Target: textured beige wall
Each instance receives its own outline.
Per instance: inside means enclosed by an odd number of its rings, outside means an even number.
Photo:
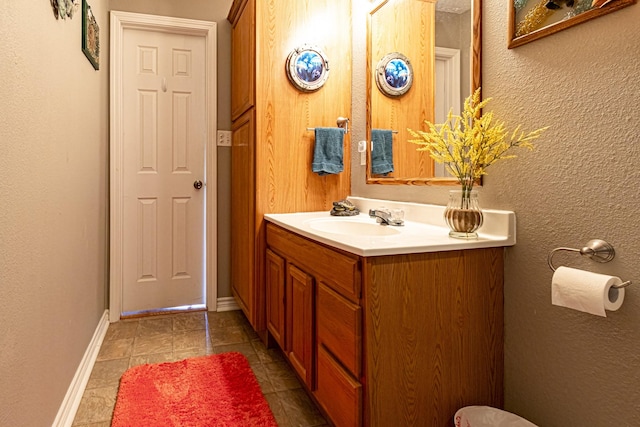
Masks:
[[[71,20],[55,20],[49,2],[9,2],[0,15],[0,148],[0,384],[0,426],[46,426],[52,423],[106,305],[107,245],[108,73],[108,16],[106,0],[92,0],[91,5],[99,23],[102,46],[100,71],[95,71],[81,51],[81,16],[79,11]]]
[[[217,22],[217,92],[218,96],[217,107],[217,125],[220,130],[231,130],[230,107],[230,85],[231,25],[226,19],[233,0],[184,0],[180,1],[164,0],[110,0],[110,9],[114,10],[210,21]],[[218,219],[218,264],[217,268],[218,292],[218,298],[231,296],[230,279],[230,172],[230,147],[218,147],[217,177],[218,205],[217,213]]]
[[[507,6],[503,0],[484,0],[483,87],[484,97],[494,97],[488,108],[511,125],[521,123],[528,129],[548,125],[552,127],[539,142],[536,151],[491,167],[480,195],[482,207],[514,210],[517,217],[517,245],[507,250],[505,294],[505,407],[544,427],[584,426],[599,427],[640,426],[640,272],[637,261],[640,257],[639,227],[640,185],[640,109],[637,104],[640,93],[640,5],[635,5],[513,50],[506,49]],[[550,284],[552,273],[546,262],[548,252],[558,246],[580,247],[593,238],[604,238],[616,247],[616,260],[602,265],[578,259],[574,256],[557,256],[557,262],[617,276],[636,283],[628,290],[622,309],[602,318],[550,305]],[[364,168],[353,164],[352,191],[355,195],[445,204],[447,189],[364,185]],[[364,124],[354,124],[354,140],[363,138]],[[354,109],[361,100],[355,98]]]

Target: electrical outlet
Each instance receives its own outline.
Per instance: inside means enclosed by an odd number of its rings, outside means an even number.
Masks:
[[[218,130],[217,133],[217,146],[225,146],[230,147],[231,145],[231,137],[232,131]]]
[[[358,141],[358,151],[360,154],[360,165],[366,165],[367,154],[366,151],[367,141]]]

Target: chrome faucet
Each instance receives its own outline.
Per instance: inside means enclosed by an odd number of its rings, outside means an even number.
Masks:
[[[404,226],[404,221],[401,216],[399,217],[394,217],[389,209],[382,208],[380,209],[369,209],[369,216],[376,219],[376,221],[382,225],[400,226]]]

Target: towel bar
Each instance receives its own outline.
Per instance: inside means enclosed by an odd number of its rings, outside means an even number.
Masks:
[[[344,117],[338,117],[336,123],[338,127],[343,128],[345,133],[348,133],[348,127],[349,119]],[[309,131],[315,131],[315,128],[307,127],[306,130]]]

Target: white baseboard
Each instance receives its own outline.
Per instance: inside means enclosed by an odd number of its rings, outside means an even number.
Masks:
[[[227,311],[239,310],[240,308],[233,297],[222,297],[217,299],[216,311],[220,312]]]
[[[72,425],[94,365],[109,325],[109,319],[108,310],[105,310],[99,322],[92,338],[77,369],[56,417],[51,427],[69,427]]]

